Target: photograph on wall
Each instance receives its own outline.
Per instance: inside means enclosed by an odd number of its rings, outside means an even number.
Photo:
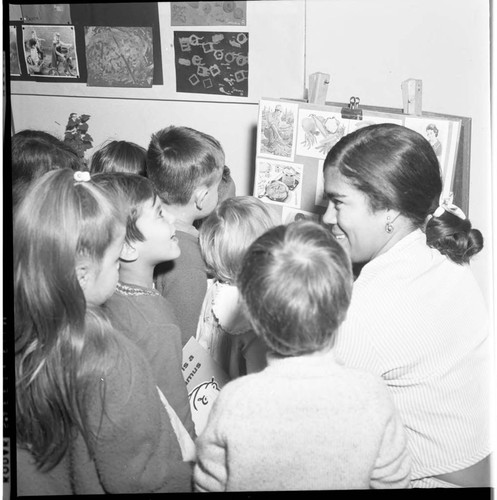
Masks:
[[[247,97],[249,69],[248,58],[249,44],[248,33],[240,32],[208,32],[174,31],[174,42],[176,78],[176,92],[222,95],[236,97]]]
[[[317,174],[315,186],[316,186],[315,199],[315,205],[318,206],[327,207],[329,203],[324,191],[324,175],[323,170],[324,164],[324,160],[320,160],[318,164]]]
[[[24,55],[27,69],[29,76],[35,77],[68,78],[79,78],[79,70],[76,47],[74,26],[64,26],[22,25]]]
[[[256,160],[255,183],[254,195],[264,202],[288,206],[300,209],[302,193],[302,181],[303,165],[260,158]]]
[[[340,113],[311,109],[301,109],[299,111],[297,133],[297,142],[296,155],[307,156],[320,159],[324,159],[331,148],[347,133],[349,120],[342,118]]]
[[[309,220],[319,222],[320,218],[320,214],[310,212],[300,209],[296,209],[288,207],[283,207],[282,212],[281,218],[283,224],[287,224],[298,221],[303,220]]]
[[[70,4],[21,4],[21,10],[24,23],[37,24],[56,24],[60,25],[67,24],[72,24],[70,12]]]
[[[201,2],[170,2],[171,12],[171,26],[214,26],[231,25],[246,26],[246,1],[227,1],[223,2],[203,1]]]
[[[85,26],[85,44],[87,71],[87,80],[88,86],[107,87],[152,87],[154,68],[152,27],[119,27]]]
[[[281,101],[269,101],[261,100],[259,106],[257,149],[257,154],[263,156],[268,156],[286,160],[293,161],[295,153],[295,147],[297,128],[297,120],[298,104]]]
[[[17,40],[17,26],[9,26],[9,36],[10,58],[10,76],[20,76],[21,72],[19,58],[19,54]]]

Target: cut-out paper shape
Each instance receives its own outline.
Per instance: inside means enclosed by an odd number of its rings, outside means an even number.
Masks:
[[[151,27],[94,27],[85,27],[85,38],[88,79],[88,86],[113,87],[152,87],[154,66],[153,51],[153,36]]]

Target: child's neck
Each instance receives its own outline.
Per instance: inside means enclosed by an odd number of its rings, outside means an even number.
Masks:
[[[120,282],[147,288],[153,288],[153,273],[156,266],[141,262],[139,258],[137,261],[131,262],[122,262],[119,271],[119,280]]]
[[[165,210],[170,214],[174,216],[175,220],[174,224],[177,230],[181,231],[195,235],[198,235],[198,230],[192,225],[196,219],[195,214],[190,211],[188,206],[176,205],[164,205]]]

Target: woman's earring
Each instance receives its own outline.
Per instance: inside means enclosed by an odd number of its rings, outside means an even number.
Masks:
[[[394,228],[391,222],[390,221],[390,216],[387,216],[387,221],[385,225],[385,231],[389,234],[393,232]]]

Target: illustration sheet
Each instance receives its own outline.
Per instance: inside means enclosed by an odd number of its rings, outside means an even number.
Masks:
[[[227,1],[223,2],[204,1],[200,2],[170,2],[171,10],[171,26],[210,26],[233,25],[246,26],[246,1]]]

